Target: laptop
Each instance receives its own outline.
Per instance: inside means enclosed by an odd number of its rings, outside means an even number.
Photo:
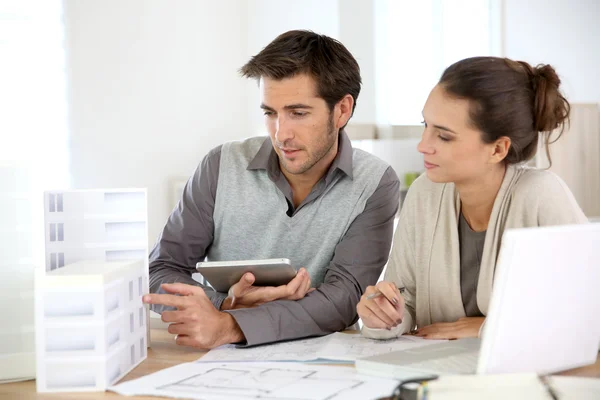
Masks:
[[[357,360],[355,366],[359,372],[402,379],[419,376],[454,374],[529,373],[547,374],[595,363],[600,343],[600,223],[517,229],[505,231],[495,273],[494,285],[488,314],[481,339],[462,339],[379,355]]]

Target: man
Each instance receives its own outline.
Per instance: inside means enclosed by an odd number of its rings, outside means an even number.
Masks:
[[[393,220],[399,206],[399,180],[391,167],[368,153],[353,149],[343,129],[353,113],[361,84],[359,66],[347,49],[336,40],[307,31],[290,31],[279,36],[240,69],[243,76],[258,80],[268,138],[260,137],[224,144],[209,152],[185,187],[181,201],[170,217],[150,257],[150,294],[143,297],[170,324],[169,332],[177,335],[177,344],[209,349],[229,342],[252,345],[326,334],[344,329],[357,321],[356,306],[365,288],[376,282],[388,258],[393,232]],[[295,266],[303,267],[289,284],[278,287],[254,287],[252,274],[248,273],[226,294],[201,286],[191,278],[196,262],[207,260],[228,260],[289,258]]]

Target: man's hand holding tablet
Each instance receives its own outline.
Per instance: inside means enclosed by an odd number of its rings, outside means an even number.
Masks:
[[[225,310],[254,307],[271,301],[283,299],[290,300],[298,300],[303,298],[308,292],[312,291],[310,277],[307,271],[302,267],[296,272],[287,259],[269,259],[267,260],[256,260],[225,262],[204,262],[198,263],[196,269],[218,291],[228,293],[228,297],[222,303],[221,310]]]

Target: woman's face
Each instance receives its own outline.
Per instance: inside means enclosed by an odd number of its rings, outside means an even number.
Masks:
[[[417,148],[424,156],[425,166],[428,178],[434,182],[441,183],[447,182],[464,183],[475,179],[493,166],[492,159],[495,143],[487,144],[482,141],[482,133],[472,126],[469,114],[470,101],[450,96],[443,87],[438,84],[432,90],[424,106],[423,115],[425,128]]]

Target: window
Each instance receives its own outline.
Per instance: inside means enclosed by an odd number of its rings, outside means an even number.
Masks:
[[[66,84],[63,13],[61,0],[0,1],[0,113],[0,205],[0,239],[3,246],[0,255],[0,279],[6,286],[14,289],[0,294],[0,302],[16,306],[7,309],[3,318],[11,323],[12,328],[6,332],[5,342],[19,344],[0,350],[0,380],[4,379],[1,371],[10,371],[15,363],[22,365],[23,377],[35,377],[35,364],[23,364],[34,351],[33,308],[33,273],[25,273],[45,264],[44,209],[39,205],[45,191],[69,186]],[[51,253],[50,258],[52,269],[60,268],[65,262],[63,253]],[[52,234],[56,240],[61,240],[65,231],[56,225]],[[55,213],[63,210],[62,197],[54,198]]]
[[[49,194],[49,212],[63,212],[63,194]]]
[[[384,0],[375,2],[376,37],[377,101],[380,122],[395,125],[418,125],[422,120],[421,111],[431,89],[436,84],[445,68],[458,60],[473,56],[500,55],[500,20],[499,0]]]
[[[69,182],[68,169],[68,145],[65,50],[62,1],[58,0],[39,1],[35,0],[0,1],[0,54],[2,54],[2,73],[0,73],[0,108],[3,112],[0,121],[0,133],[3,144],[0,148],[0,161],[22,161],[32,166],[35,173],[35,182],[44,189],[67,187]],[[62,207],[62,200],[59,196],[54,202],[56,207]]]
[[[64,224],[62,223],[50,223],[49,225],[49,229],[50,241],[53,242],[57,241],[60,242],[64,241]]]

